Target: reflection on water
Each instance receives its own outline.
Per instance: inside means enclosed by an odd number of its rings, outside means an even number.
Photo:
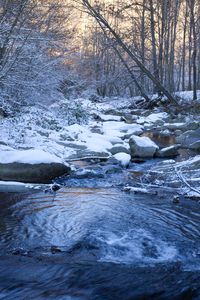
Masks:
[[[200,299],[200,216],[199,203],[183,201],[178,205],[174,205],[168,195],[164,200],[158,197],[142,196],[126,194],[117,189],[109,189],[63,188],[56,194],[37,193],[16,195],[0,194],[0,249],[1,253],[0,268],[0,299],[103,299]]]

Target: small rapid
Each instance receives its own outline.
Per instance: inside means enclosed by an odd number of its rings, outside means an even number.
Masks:
[[[123,192],[118,188],[86,188],[78,187],[70,188],[64,187],[56,193],[35,192],[31,194],[0,194],[0,251],[1,255],[0,268],[4,281],[0,280],[0,299],[29,299],[30,292],[34,295],[34,299],[156,299],[200,299],[200,212],[198,202],[183,200],[177,205],[173,204],[171,195],[159,196],[130,194]]]

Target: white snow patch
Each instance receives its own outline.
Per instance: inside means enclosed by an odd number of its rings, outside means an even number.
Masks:
[[[142,193],[147,194],[151,193],[148,189],[144,188],[137,187],[127,186],[124,188],[124,192],[125,191],[136,193]]]
[[[104,134],[113,138],[114,137],[120,137],[124,136],[124,133],[131,134],[138,134],[142,133],[143,129],[143,126],[136,124],[125,124],[124,122],[108,121],[109,122],[104,122],[103,126],[103,130]]]
[[[42,150],[33,149],[30,150],[19,150],[1,151],[0,154],[0,163],[5,163],[3,164],[12,163],[16,163],[14,162],[23,163],[33,164],[46,163],[63,163],[61,159],[56,156]]]
[[[0,181],[0,186],[4,185],[2,186],[6,185],[4,186],[12,186],[10,185],[15,186],[27,186],[27,184],[21,182],[7,181]]]
[[[112,115],[99,114],[99,118],[100,116],[101,120],[106,121],[120,121],[121,119],[121,117],[120,116]]]
[[[112,156],[114,157],[114,158],[118,160],[123,167],[127,167],[129,165],[131,158],[131,156],[129,154],[120,152],[121,153],[118,153]]]
[[[137,146],[142,147],[140,148],[150,147],[150,146],[154,147],[158,149],[159,147],[148,137],[139,137],[134,135],[130,138],[134,139],[135,143],[136,141]]]
[[[166,119],[168,116],[169,115],[165,112],[160,112],[162,113],[153,113],[146,117],[140,117],[137,121],[138,124],[144,124],[145,122],[148,123],[156,123],[157,121]]]

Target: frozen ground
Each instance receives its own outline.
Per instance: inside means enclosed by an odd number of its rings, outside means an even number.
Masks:
[[[49,153],[65,161],[71,158],[79,157],[80,154],[96,155],[103,154],[112,155],[109,151],[114,144],[121,144],[128,149],[128,140],[131,135],[136,134],[141,134],[144,129],[144,125],[148,126],[167,116],[167,114],[159,112],[150,114],[146,119],[138,116],[136,121],[132,124],[128,124],[121,120],[121,116],[117,115],[104,113],[105,111],[113,108],[116,110],[126,108],[130,100],[125,99],[120,101],[113,100],[106,103],[99,103],[95,104],[88,100],[78,99],[82,109],[81,114],[88,114],[88,117],[82,120],[80,118],[80,124],[75,123],[70,125],[67,116],[68,113],[63,110],[63,101],[60,106],[54,104],[48,108],[44,107],[27,107],[13,117],[5,118],[0,119],[0,147],[1,151],[10,150],[10,155],[12,149],[23,150],[35,149]],[[41,154],[36,152],[33,157],[28,151],[29,160],[34,159],[38,156],[42,160]],[[5,158],[2,152],[0,158],[6,162],[9,158]],[[99,120],[93,119],[94,114],[99,115]],[[21,152],[17,155],[24,156],[26,152]]]
[[[187,124],[193,122],[192,126],[200,123],[197,115],[192,117],[186,112],[180,116],[174,117],[163,111],[162,108],[156,108],[152,111],[133,108],[134,99],[105,99],[100,103],[95,103],[86,99],[80,98],[75,101],[74,107],[68,103],[63,101],[59,102],[48,107],[38,106],[26,107],[14,116],[0,119],[0,163],[18,162],[26,162],[30,163],[43,162],[70,162],[87,157],[91,158],[100,157],[106,158],[113,157],[122,167],[128,167],[131,158],[130,153],[129,140],[132,135],[139,136],[147,131],[159,130],[170,138],[170,134],[174,134],[175,130],[182,132],[187,130]],[[169,173],[165,172],[167,166],[164,166],[162,172],[168,176],[168,182],[174,182],[173,173],[169,167]],[[187,102],[191,101],[192,93],[190,92],[179,93]],[[160,175],[155,161],[154,175]],[[198,168],[195,172],[195,178],[200,178],[200,173]],[[162,180],[158,180],[153,177],[154,183],[159,181],[159,184],[163,184]],[[188,172],[183,175],[187,178]],[[163,181],[167,182],[165,176]]]

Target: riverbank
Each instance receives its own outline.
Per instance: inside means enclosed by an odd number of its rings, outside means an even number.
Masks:
[[[55,104],[47,108],[41,107],[27,107],[14,116],[0,119],[0,126],[1,131],[0,140],[0,158],[1,170],[6,170],[0,172],[0,180],[22,181],[25,176],[21,173],[18,177],[17,169],[24,170],[24,174],[30,171],[30,176],[26,178],[26,182],[39,183],[49,181],[61,175],[68,174],[73,181],[73,178],[104,177],[106,182],[106,174],[113,174],[118,170],[125,170],[132,175],[132,181],[124,180],[125,185],[142,188],[153,185],[158,187],[179,188],[181,194],[198,197],[198,186],[200,182],[199,160],[200,146],[200,124],[197,112],[191,115],[189,111],[182,111],[178,113],[166,111],[164,106],[157,107],[152,110],[138,109],[135,105],[136,98],[132,99],[105,99],[98,103],[83,99],[77,99],[76,108],[79,104],[85,117],[80,124],[69,124],[69,120],[66,120],[64,111],[61,111],[64,106],[63,102]],[[187,92],[182,94],[183,103],[189,103],[191,94]],[[191,174],[195,169],[195,180],[190,180]],[[146,173],[147,167],[143,168],[142,163],[147,164],[150,172]],[[43,178],[44,174],[49,174],[49,178]],[[50,165],[57,162],[56,168]],[[13,175],[13,167],[17,168]],[[101,165],[106,165],[107,171],[105,166],[103,170]],[[27,160],[21,159],[22,155]],[[35,167],[38,172],[33,171]],[[194,158],[194,163],[190,160]]]

